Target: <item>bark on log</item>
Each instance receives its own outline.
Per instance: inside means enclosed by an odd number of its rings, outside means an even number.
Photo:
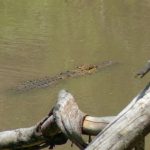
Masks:
[[[150,82],[143,91],[136,97],[133,100],[121,113],[119,113],[117,117],[107,126],[104,129],[90,144],[86,149],[87,150],[99,150],[97,149],[106,150],[122,150],[131,149],[136,146],[136,141],[140,140],[140,138],[146,136],[150,131]]]
[[[145,137],[143,135],[140,140],[138,140],[133,150],[144,150],[145,148]]]
[[[27,149],[37,149],[41,149],[44,147],[50,146],[52,148],[56,145],[65,144],[67,140],[65,133],[72,132],[72,127],[76,129],[77,121],[74,127],[73,124],[72,125],[68,127],[70,131],[63,129],[63,126],[66,122],[66,120],[71,121],[67,118],[72,118],[73,119],[72,123],[73,123],[74,119],[72,115],[73,114],[74,116],[73,111],[72,111],[74,107],[74,113],[78,112],[79,116],[82,116],[79,120],[81,127],[82,131],[78,132],[80,133],[76,132],[74,133],[79,134],[77,139],[77,143],[73,136],[71,134],[70,137],[73,142],[74,142],[81,148],[79,144],[82,140],[79,136],[80,136],[81,132],[84,134],[89,135],[96,135],[108,124],[116,117],[96,117],[88,116],[80,111],[73,97],[70,93],[64,91],[59,94],[59,99],[55,106],[46,117],[45,117],[36,125],[29,128],[22,128],[14,130],[0,132],[0,148],[1,150],[8,149]],[[68,110],[67,114],[71,113],[70,117],[64,118],[65,114],[66,115],[65,111]],[[59,123],[59,119],[64,122],[63,125]],[[81,140],[81,141],[78,141],[78,137]],[[62,117],[63,119],[60,118]]]
[[[24,148],[30,145],[31,147],[31,143],[33,145],[38,145],[42,143],[44,139],[43,138],[42,136],[36,136],[35,131],[35,126],[28,128],[26,128],[18,129],[10,131],[4,131],[0,133],[0,149],[5,149],[7,148],[12,149],[16,149],[21,146],[23,148]]]
[[[95,135],[102,131],[97,137],[87,148],[91,150],[95,149],[110,150],[128,150],[133,148],[136,150],[143,150],[144,146],[144,137],[150,130],[150,83],[138,96],[134,98],[132,102],[116,117],[94,117],[88,116],[79,110],[78,106],[75,101],[75,100],[71,94],[63,90],[59,95],[58,101],[54,107],[46,117],[36,125],[32,127],[0,132],[0,150],[9,149],[20,149],[25,150],[30,149],[34,150],[41,149],[48,146],[52,148],[56,145],[65,144],[68,138],[77,145],[80,149],[84,149],[86,146],[86,142],[82,139],[81,134],[91,135]],[[137,145],[143,145],[141,148]],[[105,127],[104,131],[102,129]]]
[[[115,119],[115,116],[103,117],[98,117],[86,116],[83,122],[83,129],[82,133],[86,135],[90,135],[94,136],[101,132],[104,127],[105,127],[111,122]]]

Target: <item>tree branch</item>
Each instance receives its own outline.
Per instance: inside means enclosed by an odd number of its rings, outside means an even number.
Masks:
[[[105,149],[114,150],[124,150],[136,147],[138,141],[145,136],[150,132],[150,82],[143,91],[138,94],[138,96],[134,98],[132,102],[120,113],[117,116],[109,125],[105,127],[99,135],[95,138],[93,142],[90,143],[86,150],[96,149],[100,149],[107,150]]]
[[[50,146],[52,148],[56,145],[58,145],[65,144],[69,137],[78,147],[83,148],[79,146],[79,142],[84,142],[80,145],[86,145],[86,141],[85,143],[81,136],[82,133],[86,135],[97,135],[108,123],[114,119],[114,117],[96,117],[88,116],[84,113],[79,110],[78,106],[75,101],[75,100],[71,94],[63,90],[63,91],[60,92],[59,96],[58,101],[55,106],[51,110],[49,114],[43,118],[40,122],[33,126],[28,128],[22,128],[14,130],[0,132],[0,149],[2,150],[7,148],[8,149],[37,149],[41,149],[44,147]],[[79,137],[75,139],[80,139],[80,141],[76,141],[73,137],[72,139],[71,131],[77,134],[75,135]],[[64,129],[63,125],[68,122],[65,121],[71,122],[70,119],[73,119],[72,124],[68,123]],[[60,118],[62,122],[64,122],[65,123],[61,124],[60,120],[55,118]],[[70,112],[70,117],[64,115],[69,114]],[[77,118],[77,111],[79,116],[77,120]],[[68,134],[70,131],[70,137]],[[58,116],[58,113],[60,115],[62,116]],[[74,127],[76,131],[74,132]],[[76,123],[75,121],[76,118]]]

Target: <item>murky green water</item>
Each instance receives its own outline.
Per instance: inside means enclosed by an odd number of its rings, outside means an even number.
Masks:
[[[41,0],[32,0],[28,1],[24,0],[0,0],[0,117],[0,130],[31,126],[40,120],[50,109],[55,103],[57,99],[57,93],[62,89],[67,89],[74,95],[81,109],[89,114],[100,116],[111,115],[115,115],[121,111],[129,102],[144,86],[149,80],[149,74],[142,80],[133,78],[136,72],[150,57],[150,2],[147,0],[128,0],[124,1],[118,0],[114,1],[94,0]],[[121,62],[119,66],[110,68],[93,75],[64,81],[52,88],[40,89],[22,93],[13,93],[10,89],[23,81],[40,78],[47,75],[54,75],[62,71],[70,69],[77,65],[95,63],[110,59],[116,61]],[[76,149],[76,147],[70,148],[70,144],[56,147],[58,149]],[[150,149],[150,138],[147,138],[146,150]]]

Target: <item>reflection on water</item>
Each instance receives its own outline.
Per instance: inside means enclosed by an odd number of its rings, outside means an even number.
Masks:
[[[1,0],[0,3],[0,87],[0,116],[0,129],[3,130],[13,128],[31,126],[42,118],[49,110],[56,100],[58,91],[63,88],[68,90],[73,93],[81,109],[89,114],[101,116],[108,115],[116,115],[122,108],[126,106],[129,102],[149,80],[149,75],[141,80],[133,78],[136,72],[149,58],[150,40],[150,2],[146,0],[140,1],[141,0],[133,1],[128,0],[124,1],[117,0],[115,1],[109,1],[97,0],[93,1],[89,0],[79,0],[75,1],[71,0],[39,0],[21,1]],[[7,90],[24,81],[54,75],[61,71],[68,70],[76,65],[87,64],[93,64],[105,60],[114,60],[122,63],[120,66],[108,69],[93,75],[64,81],[52,88],[43,89],[39,89],[19,94]],[[58,149],[72,149],[69,144],[64,146],[59,146]],[[147,142],[147,150],[150,148],[149,142]]]

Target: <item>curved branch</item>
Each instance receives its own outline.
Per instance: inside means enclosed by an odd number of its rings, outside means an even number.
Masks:
[[[98,117],[86,116],[83,122],[83,134],[88,135],[94,135],[94,136],[96,135],[104,129],[105,127],[106,126],[115,119],[115,116],[103,117]]]
[[[43,147],[47,147],[49,144],[52,149],[55,145],[65,144],[68,138],[69,138],[79,146],[78,143],[82,141],[83,142],[81,137],[80,139],[81,141],[77,141],[73,138],[71,134],[74,133],[74,128],[76,128],[75,130],[78,136],[77,140],[82,133],[86,135],[96,135],[108,124],[116,117],[96,117],[88,116],[80,111],[77,104],[75,100],[71,94],[65,91],[62,92],[60,92],[58,101],[54,107],[47,116],[42,119],[37,125],[27,128],[22,128],[14,130],[0,132],[0,149],[2,150],[7,148],[8,149],[42,149]],[[66,109],[68,111],[67,114],[71,113],[70,114],[70,119],[73,119],[72,123],[68,125],[66,124],[66,120],[71,121],[67,119],[69,118],[67,117],[69,116],[65,117],[66,113]],[[61,116],[63,122],[64,127],[66,127],[69,129],[65,129],[61,128],[63,127],[56,118]],[[76,122],[74,125],[73,122],[76,117]],[[78,113],[79,118],[77,120],[77,111]],[[70,132],[70,135],[68,136],[68,132]],[[67,131],[67,139],[66,137],[66,133]],[[60,115],[60,116],[59,116],[58,115],[58,111]],[[72,111],[73,109],[74,107],[74,112]],[[77,129],[76,127],[78,127],[78,130]],[[74,117],[72,116],[75,115]]]
[[[118,114],[114,120],[108,126],[104,128],[102,132],[98,134],[98,135],[90,144],[87,148],[87,150],[96,149],[102,149],[107,150],[105,149],[114,150],[130,149],[138,145],[144,146],[143,142],[143,138],[150,132],[150,83],[149,83],[142,92],[141,91],[126,108]]]

